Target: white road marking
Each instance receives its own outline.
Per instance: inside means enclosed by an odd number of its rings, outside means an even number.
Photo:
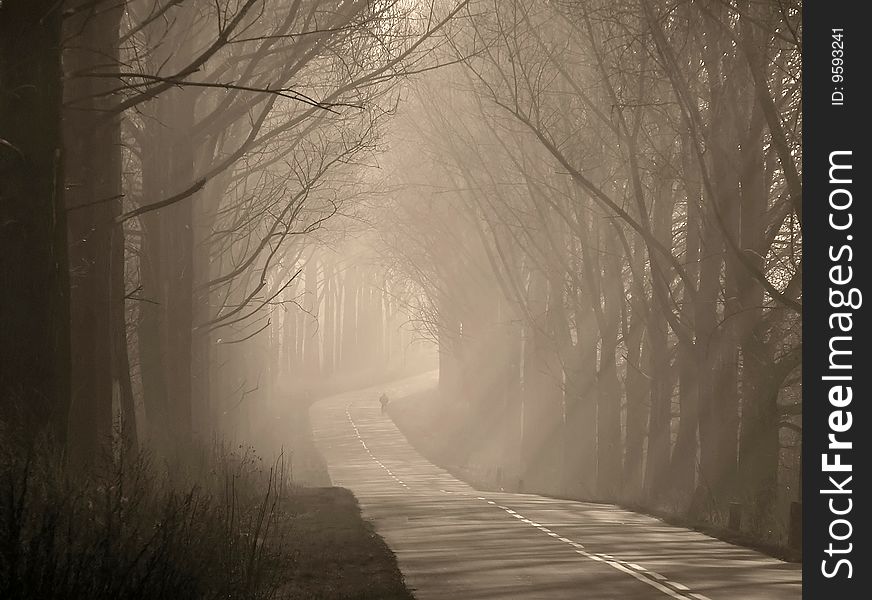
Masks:
[[[345,410],[347,418],[353,429],[357,439],[372,460],[377,464],[395,481],[407,490],[411,489],[406,483],[401,480],[385,465],[377,458],[373,454],[361,436],[360,432],[351,415],[349,409],[351,404],[347,404]]]
[[[661,574],[647,569],[637,564],[621,560],[610,555],[587,552],[582,544],[559,535],[541,524],[534,522],[512,509],[481,496],[470,497],[499,509],[523,523],[531,526],[551,537],[574,548],[576,553],[586,558],[606,564],[615,569],[627,574],[672,598],[676,600],[711,600],[705,596],[697,593],[692,593],[688,587],[680,583],[671,581]],[[350,403],[345,410],[347,418],[353,429],[357,439],[372,460],[377,464],[393,479],[407,490],[411,489],[406,483],[401,480],[385,465],[375,457],[363,439],[357,426],[350,413]],[[441,492],[450,493],[442,488]]]
[[[611,555],[586,552],[582,544],[561,536],[543,525],[529,520],[520,513],[508,507],[501,505],[482,497],[475,498],[502,510],[507,514],[516,518],[522,522],[530,525],[549,536],[573,547],[576,553],[586,558],[606,564],[615,569],[625,573],[676,600],[711,600],[700,594],[692,593],[684,594],[690,591],[688,587],[680,583],[671,581],[664,576],[656,572],[650,571],[637,564],[621,560]]]

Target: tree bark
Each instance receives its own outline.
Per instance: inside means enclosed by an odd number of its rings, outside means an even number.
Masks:
[[[522,477],[525,491],[535,490],[546,493],[559,493],[562,482],[563,434],[564,430],[562,367],[548,329],[548,281],[542,272],[535,270],[531,272],[528,290],[528,304],[531,315],[531,322],[527,327],[524,335],[522,403],[523,424],[521,444]]]
[[[42,433],[61,448],[66,440],[70,389],[69,314],[69,273],[61,146],[61,111],[62,89],[61,56],[61,5],[53,0],[7,0],[0,5],[0,123],[0,309],[0,397],[3,419],[25,444],[38,443]]]
[[[106,6],[86,0],[68,2],[71,13],[64,22],[68,47],[64,50],[64,67],[68,74],[65,95],[64,133],[66,152],[67,207],[70,251],[72,382],[70,426],[70,457],[74,463],[87,464],[109,448],[113,431],[113,396],[130,387],[121,383],[130,373],[122,370],[126,360],[126,327],[124,317],[124,236],[122,227],[114,221],[122,209],[120,120],[118,116],[107,117],[118,102],[111,92],[117,82],[92,75],[116,67],[119,59],[119,26],[123,11],[121,5]]]
[[[313,257],[306,263],[305,276],[306,306],[310,314],[306,316],[306,322],[303,359],[306,378],[313,380],[319,378],[321,370],[319,321],[320,311],[318,289],[318,277],[319,267],[317,259]]]
[[[564,488],[569,494],[584,499],[593,499],[597,498],[596,489],[597,458],[596,449],[596,411],[596,359],[598,338],[594,313],[589,307],[576,312],[577,341],[574,348],[575,358],[566,372],[566,433],[564,437]]]
[[[623,453],[621,443],[621,388],[617,373],[617,348],[620,325],[620,304],[623,300],[623,287],[616,235],[609,227],[603,234],[605,255],[602,259],[603,317],[603,326],[600,333],[601,342],[597,376],[597,494],[599,498],[614,500],[620,491]]]
[[[341,366],[344,372],[350,372],[356,369],[358,361],[357,354],[358,321],[357,316],[358,276],[357,266],[349,265],[345,271],[343,286],[344,290],[341,350]]]

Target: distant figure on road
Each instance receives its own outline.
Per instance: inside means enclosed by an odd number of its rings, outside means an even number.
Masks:
[[[379,401],[381,408],[381,413],[384,414],[390,401],[386,393],[384,392],[383,392],[379,399]]]

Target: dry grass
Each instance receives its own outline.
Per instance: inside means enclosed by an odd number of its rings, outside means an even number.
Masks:
[[[409,598],[391,552],[362,519],[352,494],[338,488],[297,488],[289,484],[283,459],[267,466],[248,449],[215,454],[209,470],[182,478],[157,474],[142,455],[127,461],[118,456],[73,478],[46,459],[12,460],[0,465],[0,598],[11,600],[99,600],[138,599],[147,600],[317,598]]]

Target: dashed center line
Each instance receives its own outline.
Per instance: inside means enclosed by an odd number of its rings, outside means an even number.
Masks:
[[[523,523],[535,528],[548,536],[572,547],[575,553],[588,559],[603,563],[617,570],[627,574],[667,595],[676,600],[711,600],[706,596],[691,592],[689,588],[683,584],[669,580],[666,576],[654,571],[649,570],[638,564],[622,560],[608,554],[590,552],[584,549],[584,545],[560,535],[541,524],[531,520],[515,510],[482,496],[478,496],[474,499],[499,509]],[[396,482],[409,491],[409,486],[398,477],[383,463],[373,454],[361,436],[359,430],[350,413],[350,403],[345,410],[346,416],[354,431],[356,438],[372,460],[377,464]],[[456,493],[441,489],[442,493]]]
[[[351,405],[347,405],[345,410],[347,418],[353,429],[357,439],[372,460],[377,464],[396,482],[407,490],[410,489],[408,485],[400,479],[384,464],[373,454],[362,438],[359,430],[356,424],[350,414],[349,407]]]
[[[705,596],[697,593],[691,593],[689,588],[683,584],[669,580],[666,576],[654,571],[649,570],[635,563],[622,560],[608,554],[594,553],[586,551],[583,545],[560,535],[541,524],[532,521],[513,509],[499,504],[482,496],[474,498],[502,510],[507,514],[553,538],[572,547],[577,554],[595,561],[600,562],[627,574],[677,600],[711,600]]]

